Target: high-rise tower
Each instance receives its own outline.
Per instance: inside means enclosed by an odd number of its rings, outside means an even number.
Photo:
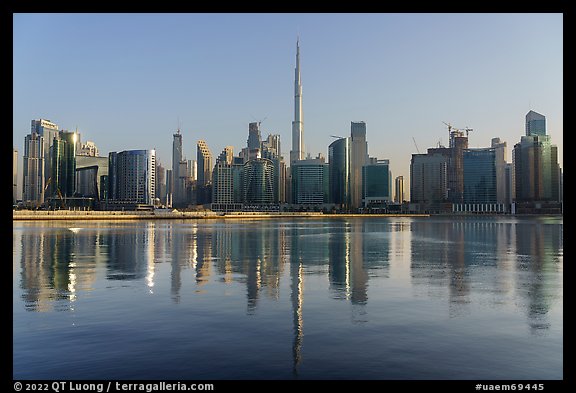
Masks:
[[[180,128],[178,128],[176,133],[173,136],[172,170],[172,177],[171,183],[172,189],[167,191],[172,194],[172,203],[177,206],[182,202],[183,192],[183,184],[181,181],[180,164],[182,160],[183,156],[182,151],[182,135],[180,132]]]
[[[302,89],[300,69],[299,39],[298,37],[297,44],[295,76],[295,103],[294,120],[292,123],[292,149],[290,153],[290,162],[292,162],[304,159],[303,125],[302,100]]]

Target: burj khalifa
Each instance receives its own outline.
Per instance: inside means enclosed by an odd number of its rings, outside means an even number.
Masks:
[[[292,123],[292,149],[290,152],[290,163],[304,159],[303,125],[302,100],[302,89],[300,69],[299,37],[297,40],[296,62],[295,75],[295,97],[294,120]]]

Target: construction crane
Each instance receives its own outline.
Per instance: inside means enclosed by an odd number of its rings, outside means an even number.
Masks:
[[[249,115],[257,122],[258,126],[259,129],[261,124],[264,120],[266,120],[268,116],[266,116],[262,119],[260,120],[256,120],[256,119],[253,115]]]
[[[414,144],[419,155],[420,154],[421,154],[414,138],[415,137],[412,137]]]
[[[448,123],[444,122],[443,122],[448,128],[449,135],[449,139],[450,143],[449,146],[452,147],[454,140],[454,136],[463,136],[464,130],[466,133],[466,138],[468,138],[469,134],[469,132],[474,130],[472,128],[466,127],[464,129],[460,129],[455,127]]]
[[[344,137],[340,136],[333,135],[329,135],[333,138],[340,139],[344,139]]]

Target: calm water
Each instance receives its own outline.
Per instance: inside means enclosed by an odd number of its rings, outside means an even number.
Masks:
[[[563,379],[563,222],[562,218],[434,218],[283,219],[235,221],[13,222],[13,374],[16,379],[405,379]]]

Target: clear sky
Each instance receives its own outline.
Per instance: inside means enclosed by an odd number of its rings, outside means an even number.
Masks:
[[[23,156],[23,141],[33,119],[50,119],[62,129],[79,130],[83,141],[94,140],[102,156],[111,151],[156,148],[159,161],[167,168],[171,167],[172,135],[180,123],[186,159],[196,159],[196,140],[204,139],[215,157],[228,145],[234,146],[235,156],[246,145],[249,122],[262,120],[262,138],[273,132],[281,135],[282,154],[288,162],[291,145],[291,126],[294,110],[294,77],[296,37],[300,33],[305,152],[315,156],[320,152],[326,156],[332,135],[350,136],[350,121],[366,121],[369,156],[390,160],[393,177],[404,175],[407,190],[411,155],[427,148],[449,143],[446,122],[458,128],[471,127],[469,147],[487,147],[494,136],[508,143],[508,161],[512,162],[511,149],[524,133],[525,114],[531,109],[546,116],[548,133],[558,148],[560,166],[563,167],[563,15],[559,13],[379,14],[318,13],[226,14],[70,14],[13,14],[13,145]]]

